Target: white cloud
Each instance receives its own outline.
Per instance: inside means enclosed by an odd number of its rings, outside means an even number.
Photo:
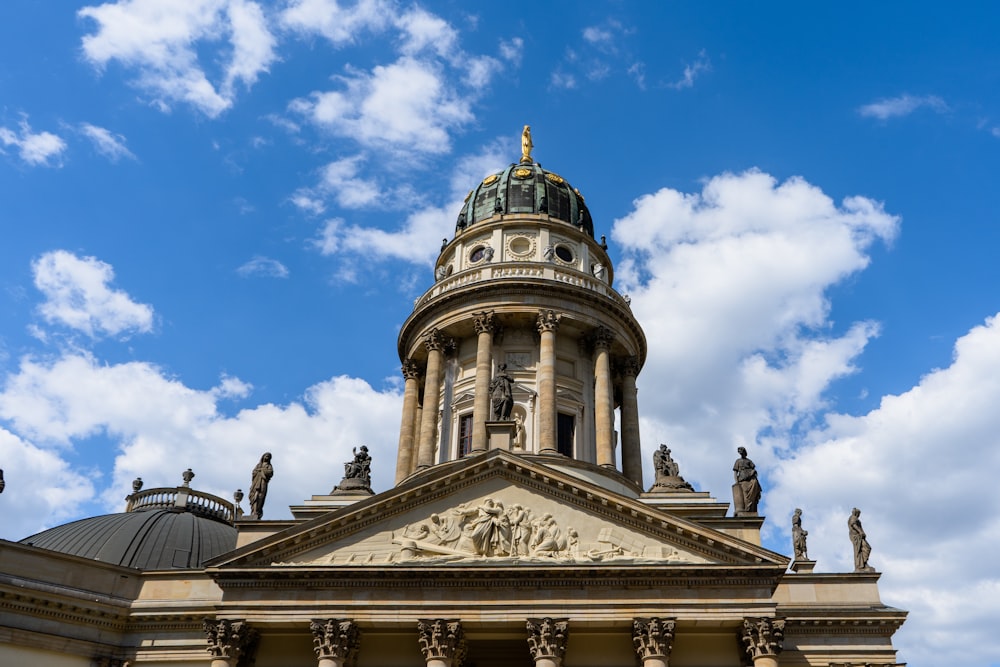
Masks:
[[[47,131],[33,132],[25,117],[19,124],[19,128],[16,131],[6,127],[0,127],[0,144],[16,148],[21,159],[28,164],[34,166],[61,166],[60,159],[67,147],[65,141],[60,137]]]
[[[84,57],[94,66],[103,69],[112,60],[136,71],[135,85],[152,95],[157,106],[166,109],[171,103],[180,102],[191,104],[209,117],[217,116],[233,104],[238,82],[250,87],[276,58],[275,39],[268,29],[260,4],[246,0],[192,0],[188,2],[169,0],[122,0],[79,9],[78,15],[96,22],[96,31],[84,37],[82,43]],[[199,50],[212,49],[212,65],[222,62],[218,84],[213,84],[199,59]]]
[[[286,28],[306,34],[319,33],[337,46],[342,46],[353,42],[366,31],[377,32],[383,31],[391,24],[395,9],[391,2],[380,0],[360,0],[351,7],[343,8],[338,0],[293,0],[281,14],[280,21]]]
[[[510,40],[500,42],[500,54],[503,59],[515,65],[520,65],[523,57],[524,43],[522,38],[515,37]]]
[[[113,336],[130,333],[152,331],[153,309],[148,305],[135,302],[124,291],[112,289],[109,285],[114,280],[114,272],[111,266],[93,257],[79,257],[63,250],[46,252],[32,264],[35,285],[47,298],[37,309],[48,323],[60,324],[94,337],[104,334]]]
[[[358,177],[359,166],[363,159],[360,155],[328,163],[322,170],[322,188],[333,195],[341,206],[345,208],[354,209],[372,205],[379,199],[381,192],[373,180]]]
[[[569,90],[577,87],[577,82],[575,76],[560,70],[555,70],[550,76],[550,83],[551,87],[556,88]]]
[[[301,189],[292,195],[290,198],[291,203],[304,212],[311,215],[320,215],[325,212],[326,207],[321,198],[316,197],[312,191],[307,189]]]
[[[87,123],[80,123],[80,131],[92,141],[97,151],[114,162],[124,158],[135,160],[136,156],[125,146],[126,138],[119,134],[115,134],[104,128]]]
[[[287,278],[289,275],[289,271],[286,266],[279,261],[274,259],[260,256],[256,256],[237,268],[237,273],[243,277],[258,276],[280,278]]]
[[[873,117],[883,121],[890,118],[907,116],[921,108],[928,108],[938,113],[944,113],[949,110],[948,105],[940,97],[932,95],[920,96],[914,96],[906,93],[893,98],[885,98],[863,106],[858,109],[859,114],[866,117]]]
[[[711,63],[705,51],[703,50],[698,53],[698,58],[692,63],[685,65],[684,71],[682,77],[675,82],[667,84],[670,87],[679,90],[693,87],[695,80],[703,73],[711,71]]]
[[[449,87],[445,73],[434,64],[408,57],[403,57],[389,65],[375,67],[371,74],[357,73],[339,77],[344,86],[341,91],[316,92],[308,99],[301,98],[292,102],[291,109],[306,116],[318,125],[338,135],[353,138],[364,146],[398,151],[436,154],[447,153],[451,147],[449,132],[473,120],[469,99]]]
[[[455,53],[458,43],[458,33],[453,27],[441,18],[418,7],[401,15],[395,22],[402,34],[402,43],[399,50],[405,55],[414,56],[425,50],[429,50],[442,58],[450,59]]]

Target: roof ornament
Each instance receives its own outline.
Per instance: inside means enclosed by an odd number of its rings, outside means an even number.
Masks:
[[[533,146],[530,125],[525,125],[523,130],[521,139],[522,155],[519,163],[526,164],[532,164],[533,160],[531,153]]]

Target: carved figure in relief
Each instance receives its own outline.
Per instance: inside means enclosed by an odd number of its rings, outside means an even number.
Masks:
[[[252,472],[252,479],[249,494],[249,502],[253,518],[260,520],[262,517],[264,505],[266,498],[269,482],[273,476],[274,472],[271,462],[272,456],[270,452],[266,452],[262,456],[259,463],[255,466]]]
[[[461,536],[461,529],[454,519],[446,515],[436,514],[432,514],[430,518],[431,524],[429,528],[431,535],[430,541],[437,544],[451,544],[458,541]]]
[[[512,556],[519,555],[528,555],[532,529],[529,518],[529,512],[523,508],[520,504],[515,504],[508,510],[507,515],[511,530],[511,546],[510,553]]]
[[[489,387],[491,402],[491,417],[493,421],[510,421],[513,404],[513,379],[507,372],[507,364],[500,364],[494,377],[491,381]]]
[[[762,493],[754,463],[748,458],[746,448],[739,446],[738,451],[740,458],[736,460],[733,467],[735,482],[733,489],[734,495],[734,503],[736,512],[757,513],[758,505]]]
[[[849,533],[853,548],[855,568],[855,572],[871,572],[875,569],[868,565],[871,548],[866,538],[866,534],[862,526],[860,519],[860,509],[854,508],[848,522]]]

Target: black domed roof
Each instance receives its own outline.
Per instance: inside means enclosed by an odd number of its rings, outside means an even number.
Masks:
[[[489,175],[467,196],[456,225],[456,234],[481,221],[498,215],[523,213],[546,214],[550,217],[573,225],[593,238],[593,221],[584,201],[584,197],[561,176],[542,168],[540,164],[523,160],[499,172]]]
[[[214,496],[179,487],[148,490],[130,497],[130,511],[88,518],[52,528],[19,541],[24,544],[142,570],[162,570],[197,568],[210,559],[234,549],[237,541],[237,529],[231,524],[232,505]]]

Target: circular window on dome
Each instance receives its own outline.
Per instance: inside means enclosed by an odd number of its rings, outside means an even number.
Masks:
[[[574,260],[574,255],[573,251],[569,246],[562,244],[555,245],[555,254],[558,259],[566,263],[572,263]]]
[[[470,253],[469,258],[470,262],[474,264],[482,261],[485,255],[485,246],[479,245],[474,247]]]
[[[521,256],[525,256],[531,253],[533,249],[533,243],[531,239],[525,236],[518,236],[511,239],[509,243],[509,249],[514,255]]]

